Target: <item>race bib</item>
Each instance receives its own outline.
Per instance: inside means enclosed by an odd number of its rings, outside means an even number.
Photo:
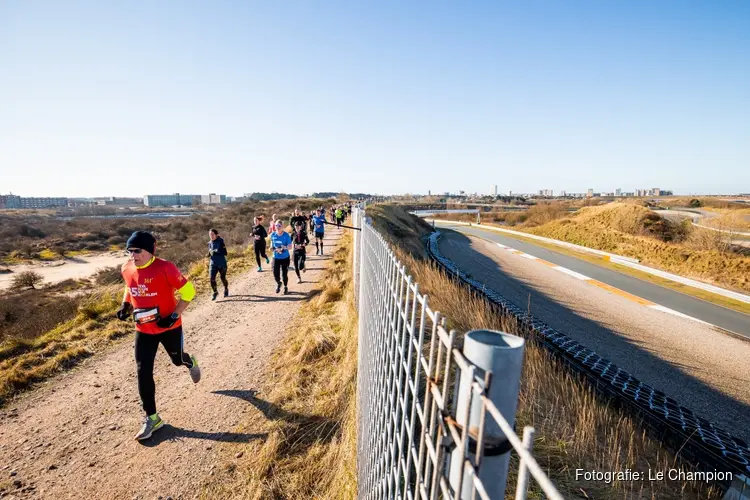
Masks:
[[[149,309],[138,309],[134,310],[133,317],[136,323],[140,325],[158,320],[159,318],[159,313],[158,308],[154,307]]]

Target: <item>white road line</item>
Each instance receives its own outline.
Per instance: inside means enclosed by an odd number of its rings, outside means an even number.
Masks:
[[[563,267],[561,266],[556,266],[552,268],[578,279],[583,281],[587,281],[591,279],[591,278],[582,274]]]
[[[654,304],[645,306],[653,309],[700,323],[710,326],[715,326],[709,323],[658,304]],[[551,266],[551,268],[558,271],[582,281],[591,281],[592,278],[577,272],[558,265]],[[538,261],[542,261],[544,260],[528,254],[527,254],[513,248],[497,242],[498,247],[525,258]]]
[[[653,305],[647,307],[657,310],[687,319],[707,325],[712,326],[711,324],[693,317],[674,310],[657,304]]]

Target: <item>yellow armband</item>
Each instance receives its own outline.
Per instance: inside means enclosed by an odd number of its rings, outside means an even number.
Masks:
[[[195,297],[196,293],[195,289],[192,283],[189,280],[185,285],[178,290],[181,300],[188,302],[192,301]]]

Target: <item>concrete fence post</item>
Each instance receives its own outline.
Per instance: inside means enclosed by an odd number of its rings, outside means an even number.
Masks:
[[[502,332],[490,330],[475,330],[466,334],[464,340],[463,353],[470,363],[476,365],[475,373],[480,379],[484,377],[487,371],[491,371],[491,382],[487,396],[512,426],[515,420],[525,342],[523,338]],[[484,451],[479,472],[479,476],[489,497],[493,499],[504,498],[511,449],[499,427],[492,418],[485,418]],[[462,371],[459,381],[457,406],[456,411],[457,423],[462,426],[469,425],[469,435],[475,438],[479,435],[481,412],[481,400],[475,395],[471,396],[471,382],[467,374]],[[463,465],[463,450],[456,447],[451,454],[450,463],[450,484],[455,490]],[[468,476],[462,483],[462,492],[456,492],[456,498],[471,499],[472,480]],[[469,422],[462,421],[470,400]],[[474,461],[477,455],[470,453]]]

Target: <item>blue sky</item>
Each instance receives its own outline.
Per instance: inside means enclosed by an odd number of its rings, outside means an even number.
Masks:
[[[43,1],[7,0],[0,2],[0,191],[30,196],[142,195],[148,193],[208,193],[348,191],[385,193],[465,191],[488,192],[495,183],[501,191],[527,192],[542,189],[577,191],[662,187],[681,193],[750,193],[750,2],[633,1],[465,2],[422,1],[156,2]]]

